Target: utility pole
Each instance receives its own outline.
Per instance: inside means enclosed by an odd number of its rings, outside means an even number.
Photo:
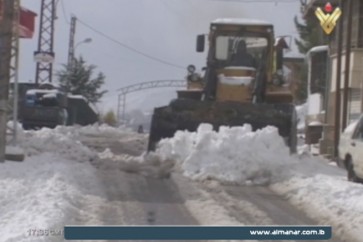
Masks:
[[[52,82],[53,68],[53,63],[55,55],[53,47],[54,47],[54,25],[56,14],[56,5],[55,0],[41,0],[41,6],[40,23],[38,45],[38,50],[34,52],[34,57],[37,62],[36,69],[36,75],[35,80],[36,84],[40,84],[44,82]]]
[[[12,40],[11,53],[10,80],[13,84],[13,126],[12,135],[13,133],[13,139],[12,141],[13,145],[17,145],[17,134],[18,112],[18,96],[19,68],[19,42],[20,34],[19,30],[20,16],[20,0],[14,0],[14,15]]]
[[[126,95],[127,93],[122,92],[118,94],[117,107],[117,119],[119,124],[121,124],[121,120],[126,120]]]
[[[76,26],[77,18],[74,16],[71,17],[70,32],[69,42],[68,53],[68,60],[67,64],[68,66],[68,70],[69,70],[73,67],[74,63],[75,47],[75,40]]]
[[[334,136],[334,157],[338,157],[338,150],[340,135],[340,130],[341,98],[341,94],[340,96],[341,88],[341,65],[342,63],[341,58],[342,52],[343,28],[344,14],[343,17],[339,21],[337,36],[337,52],[336,50],[337,58],[336,79],[336,84],[335,91],[336,89],[335,100],[335,115]],[[343,8],[343,2],[344,1],[340,0],[340,6],[342,10]]]
[[[346,41],[345,62],[345,76],[344,85],[343,104],[342,125],[342,132],[347,127],[348,111],[348,102],[349,92],[350,66],[351,46],[352,25],[353,13],[353,0],[348,0],[348,10],[346,14],[347,18],[348,18],[347,31]]]
[[[13,0],[4,0],[1,2],[2,6],[1,7],[2,11],[0,14],[2,15],[2,19],[0,21],[0,88],[0,151],[0,162],[4,162],[5,160],[6,139],[7,117],[7,105],[9,93],[10,68],[11,56],[12,35],[12,31],[14,16],[14,8],[15,4]]]

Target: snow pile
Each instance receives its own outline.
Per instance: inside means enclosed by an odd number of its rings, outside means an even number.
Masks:
[[[77,133],[78,135],[95,136],[99,137],[100,136],[114,137],[118,137],[123,135],[132,133],[132,131],[126,128],[118,128],[112,127],[106,124],[105,124],[100,125],[96,124],[91,126],[75,127],[63,127],[66,129],[72,129],[72,131]]]
[[[83,161],[91,160],[96,157],[96,153],[92,151],[76,139],[76,133],[72,133],[72,129],[67,130],[67,128],[61,126],[54,129],[43,128],[43,129],[36,131],[30,131],[26,132],[24,137],[20,141],[20,145],[25,149],[25,154],[29,156],[49,152],[55,153],[72,160]]]
[[[332,225],[334,236],[338,236],[346,241],[353,242],[363,242],[361,234],[363,230],[363,217],[359,215],[363,214],[363,205],[361,202],[363,198],[363,188],[361,184],[357,184],[347,181],[346,174],[346,170],[338,168],[337,166],[321,157],[308,155],[299,156],[299,161],[289,167],[289,173],[282,179],[276,183],[270,184],[269,188],[276,193],[286,198],[295,206],[306,213],[309,217],[317,221],[322,225]]]
[[[298,129],[299,131],[303,131],[305,128],[305,118],[307,114],[307,107],[308,109],[307,103],[301,105],[296,107],[297,117],[299,122],[298,123]]]
[[[363,199],[363,190],[361,184],[355,184],[347,181],[346,177],[319,174],[318,175],[307,177],[297,176],[283,182],[272,185],[271,188],[277,193],[286,197],[296,206],[305,212],[310,217],[320,222],[320,224],[324,224],[333,226],[334,234],[339,236],[347,241],[354,242],[363,241],[362,235],[363,227],[363,205],[361,202]]]
[[[198,128],[196,132],[178,131],[173,138],[164,139],[160,141],[159,146],[156,153],[160,155],[162,160],[168,159],[176,160],[178,169],[179,167],[185,176],[195,180],[202,180],[215,179],[224,183],[241,184],[251,183],[258,184],[267,183],[271,181],[275,174],[280,174],[284,166],[292,163],[289,153],[289,149],[285,144],[283,138],[279,136],[277,128],[269,126],[253,133],[251,125],[247,124],[242,127],[220,127],[219,132],[214,132],[211,124],[201,124]]]
[[[7,131],[8,139],[11,139],[13,133],[14,127],[14,122],[12,121],[8,121],[7,124]],[[22,138],[24,135],[24,131],[21,124],[19,123],[18,122],[16,126],[17,132],[17,137]]]
[[[109,148],[105,149],[103,152],[99,153],[98,152],[98,157],[101,159],[114,159],[115,157],[115,156]]]
[[[56,155],[48,153],[28,158],[25,162],[20,163],[8,162],[1,165],[0,174],[0,224],[1,228],[0,241],[8,242],[15,241],[27,242],[34,241],[63,241],[61,233],[64,225],[69,224],[102,224],[102,218],[98,218],[97,215],[102,213],[103,206],[107,202],[100,182],[97,178],[96,171],[90,164],[76,162],[57,157]],[[29,236],[29,229],[43,230],[48,229],[57,232],[57,236]]]
[[[24,149],[26,155],[35,155],[46,152],[51,152],[59,154],[68,159],[82,161],[93,160],[97,155],[97,153],[92,151],[81,142],[88,140],[87,138],[101,139],[104,138],[117,140],[121,137],[128,137],[133,133],[128,130],[115,128],[105,125],[94,125],[92,126],[86,126],[82,127],[76,126],[59,126],[54,129],[45,128],[35,131],[35,130],[23,132],[21,129],[21,136],[19,139],[20,146]]]

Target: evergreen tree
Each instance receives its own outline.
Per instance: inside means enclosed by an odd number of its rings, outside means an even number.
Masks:
[[[80,58],[74,60],[74,64],[73,67],[68,67],[67,65],[63,65],[63,69],[57,73],[59,84],[61,89],[66,92],[75,95],[81,95],[85,97],[89,102],[94,104],[99,102],[100,100],[107,91],[103,90],[100,90],[102,86],[105,82],[105,77],[103,73],[99,72],[95,78],[93,76],[96,66],[92,65],[87,65],[85,61],[82,57],[78,57]]]
[[[297,16],[295,16],[294,21],[297,30],[299,34],[299,39],[295,38],[295,42],[297,46],[300,53],[305,54],[312,48],[316,46],[322,45],[326,45],[328,42],[328,36],[321,34],[322,29],[319,23],[316,18],[310,17],[307,18],[303,21],[306,23],[300,23],[298,20]]]

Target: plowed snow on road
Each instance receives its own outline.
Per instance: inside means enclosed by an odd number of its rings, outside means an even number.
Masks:
[[[148,224],[221,225],[309,225],[316,224],[333,225],[334,241],[363,241],[357,233],[362,230],[362,218],[363,207],[359,202],[363,197],[363,187],[346,182],[343,171],[307,154],[291,157],[275,129],[271,127],[252,133],[249,126],[230,129],[225,127],[221,129],[219,133],[212,131],[208,125],[202,125],[196,133],[179,132],[174,138],[163,140],[157,153],[145,154],[147,134],[136,134],[132,131],[104,126],[80,127],[59,127],[53,130],[47,129],[21,133],[20,144],[27,154],[27,159],[22,163],[5,162],[0,170],[1,196],[0,220],[3,229],[0,235],[0,241],[63,241],[62,236],[28,236],[27,229],[61,229],[63,225],[76,224],[93,225],[97,224],[118,225]]]

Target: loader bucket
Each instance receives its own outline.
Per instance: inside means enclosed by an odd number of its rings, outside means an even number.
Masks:
[[[187,130],[191,132],[196,131],[200,123],[208,123],[213,125],[213,129],[217,131],[220,126],[241,126],[244,124],[250,124],[254,131],[258,130],[270,125],[278,128],[280,135],[284,138],[292,153],[296,153],[297,137],[297,124],[295,107],[291,104],[256,104],[248,103],[203,101],[187,99],[177,99],[171,102],[169,106],[161,107],[155,109],[152,119],[149,138],[148,151],[154,151],[160,139],[173,137],[177,130]]]

